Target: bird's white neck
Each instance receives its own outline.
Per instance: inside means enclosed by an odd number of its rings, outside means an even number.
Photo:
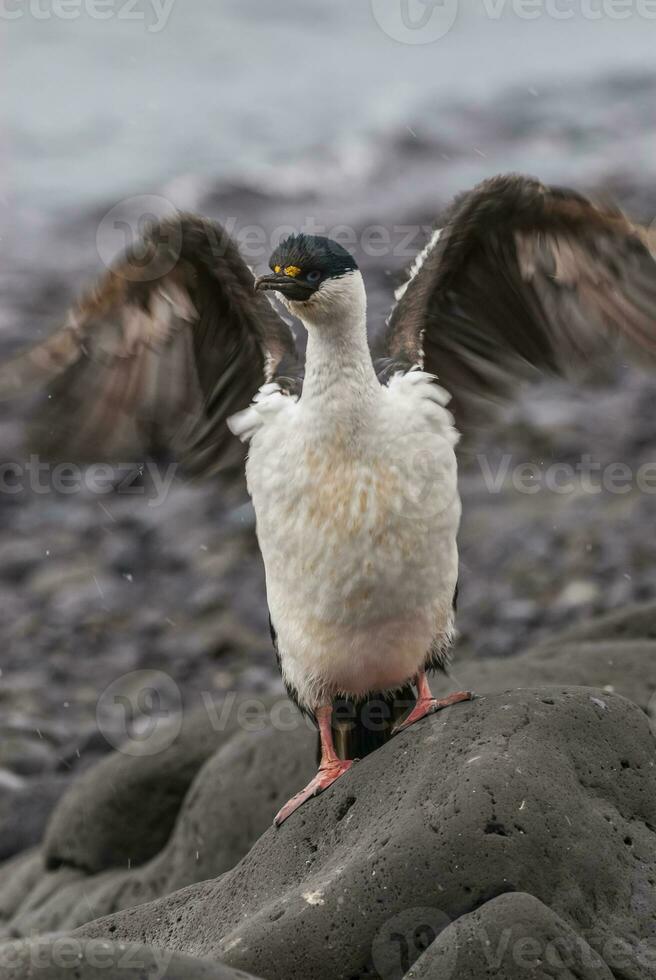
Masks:
[[[333,281],[325,282],[310,302],[298,305],[297,313],[301,318],[308,333],[305,377],[302,397],[304,401],[320,400],[322,411],[330,412],[332,408],[342,416],[362,409],[375,395],[380,386],[374,370],[367,338],[366,323],[366,296],[361,273],[355,271]]]

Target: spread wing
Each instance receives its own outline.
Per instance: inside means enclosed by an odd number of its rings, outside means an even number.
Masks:
[[[571,190],[546,187],[533,179],[513,175],[493,178],[455,200],[445,218],[444,225],[415,263],[409,282],[397,292],[397,303],[390,316],[383,347],[391,368],[421,365],[438,376],[453,394],[456,414],[460,421],[482,397],[504,396],[513,382],[537,369],[565,372],[623,339],[644,358],[656,355],[656,264],[648,246],[647,234],[614,208],[597,206]]]
[[[254,292],[253,276],[222,226],[195,216],[182,214],[153,226],[69,313],[62,327],[40,344],[0,366],[0,398],[14,397],[35,389],[43,394],[35,418],[35,446],[48,457],[128,461],[162,451],[173,451],[189,470],[203,473],[219,466],[233,439],[224,422],[234,412],[247,407],[257,389],[287,367],[293,377],[284,381],[288,388],[294,381],[296,354],[292,333],[263,294]]]

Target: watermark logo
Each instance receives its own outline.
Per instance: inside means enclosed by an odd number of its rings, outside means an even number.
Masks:
[[[559,21],[569,21],[576,18],[592,22],[604,20],[624,21],[636,16],[646,20],[656,20],[656,0],[481,0],[483,11],[489,20],[500,20],[504,15],[511,14],[521,20],[532,21],[544,18]]]
[[[131,755],[154,755],[166,749],[174,742],[181,730],[183,713],[180,689],[170,675],[157,671],[140,670],[128,673],[118,678],[103,691],[98,701],[96,714],[99,729],[108,742],[121,753]],[[201,693],[202,706],[212,731],[222,733],[232,730],[255,734],[270,730],[284,734],[306,729],[312,737],[316,737],[316,726],[311,715],[302,713],[286,696],[247,696],[232,690],[220,694],[204,689]],[[344,732],[352,731],[356,726],[372,733],[388,732],[397,720],[408,712],[415,704],[413,696],[398,696],[392,705],[388,698],[374,697],[362,704],[346,699],[336,699],[333,703],[333,721]]]
[[[125,755],[134,756],[145,756],[158,754],[174,743],[180,733],[182,725],[182,699],[179,687],[169,675],[160,671],[138,670],[122,676],[109,685],[102,693],[97,703],[96,716],[98,728],[108,743]]]
[[[148,33],[159,33],[165,29],[169,21],[176,0],[0,0],[0,20],[11,22],[29,18],[39,21],[57,20],[68,21],[76,21],[83,17],[94,21],[118,20],[143,24]]]
[[[105,940],[81,939],[71,936],[45,936],[27,940],[20,940],[0,944],[0,970],[3,976],[62,976],[79,977],[83,968],[85,975],[102,976],[109,978],[146,976],[151,980],[161,980],[166,976],[174,953],[170,950],[135,943],[111,942]]]
[[[609,21],[620,22],[635,18],[653,22],[656,18],[656,0],[479,0],[475,11],[493,23],[511,17],[525,21],[548,19],[566,23],[576,19],[588,22]],[[459,9],[459,0],[370,0],[374,18],[384,33],[394,40],[406,44],[430,44],[444,38],[456,23]]]
[[[370,224],[359,228],[343,223],[332,224],[319,220],[313,215],[304,215],[297,224],[281,224],[269,229],[260,224],[244,224],[237,216],[227,215],[222,219],[221,226],[210,220],[200,219],[204,245],[214,258],[221,259],[232,246],[236,246],[243,258],[250,263],[267,260],[283,240],[298,233],[322,236],[354,253],[374,258],[396,258],[409,265],[432,237],[434,230],[430,224]],[[117,202],[103,217],[98,227],[96,237],[98,253],[103,264],[119,275],[133,281],[153,281],[173,270],[181,254],[184,230],[180,213],[173,202],[159,195],[138,195]]]
[[[347,504],[355,527],[391,514],[417,519],[435,518],[449,510],[456,499],[458,491],[455,462],[449,439],[434,429],[399,436],[387,441],[377,465],[370,470],[371,479],[354,483],[353,492]],[[94,497],[127,496],[140,498],[151,508],[163,505],[181,479],[177,462],[161,463],[148,457],[143,464],[98,462],[82,465],[72,462],[53,463],[37,454],[32,454],[25,459],[0,461],[0,494],[14,497],[27,494],[73,496],[79,494]],[[602,462],[585,453],[577,462],[554,461],[544,464],[524,460],[508,453],[491,459],[485,454],[477,454],[475,462],[483,487],[491,496],[511,492],[528,496],[543,494],[575,497],[607,495],[621,496],[639,493],[646,496],[656,496],[656,460],[647,460],[635,467],[621,461]],[[324,463],[323,496],[331,494],[330,459]],[[275,473],[275,459],[267,463]]]
[[[402,980],[416,961],[428,948],[445,928],[451,924],[451,918],[441,910],[433,907],[418,907],[403,910],[384,923],[375,936],[372,947],[372,960],[377,973],[382,980]],[[454,955],[453,962],[444,962],[440,960],[440,980],[451,980],[456,963]]]
[[[146,500],[149,507],[159,506],[165,502],[174,484],[178,468],[178,463],[169,463],[162,469],[155,460],[148,458],[144,464],[124,463],[91,463],[84,466],[71,462],[52,463],[32,453],[26,460],[0,462],[0,494],[18,496],[28,493],[40,496],[51,494],[66,496],[85,494],[97,497],[113,495],[137,497]]]
[[[104,215],[97,229],[96,244],[99,257],[105,266],[129,281],[147,282],[159,279],[174,269],[181,255],[183,233],[178,210],[168,199],[155,195],[139,195],[119,202]],[[116,262],[118,256],[122,257],[118,266]]]
[[[608,968],[615,975],[652,975],[656,951],[650,942],[632,942],[621,936],[601,932],[596,928],[585,930],[579,935],[565,932],[548,939],[525,933],[524,927],[520,926],[506,928],[501,931],[488,930],[481,925],[475,929],[469,948],[473,954],[480,950],[480,961],[485,964],[487,975],[518,975],[525,970],[529,976],[537,969],[547,970],[549,975],[561,975],[565,972],[578,976],[596,976],[601,969]]]
[[[75,21],[83,17],[93,20],[114,20],[133,21],[144,25],[149,34],[159,34],[167,25],[176,0],[0,0],[0,20],[12,21],[21,20],[27,17],[33,20],[58,20]]]
[[[636,492],[646,495],[656,495],[656,461],[646,461],[636,468],[622,461],[601,462],[584,453],[578,462],[555,461],[546,466],[531,462],[518,460],[511,454],[505,454],[498,460],[491,462],[485,454],[478,454],[476,458],[487,493],[496,495],[511,487],[515,492],[531,496],[546,492],[560,496],[597,496],[601,494],[624,495]]]
[[[433,43],[447,35],[456,22],[459,6],[459,0],[371,0],[371,6],[374,18],[383,31],[392,39],[403,44],[420,45]]]

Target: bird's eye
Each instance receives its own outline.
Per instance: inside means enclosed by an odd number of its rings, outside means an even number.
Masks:
[[[306,277],[307,281],[313,283],[318,282],[321,278],[322,273],[318,270],[314,270],[307,273]]]

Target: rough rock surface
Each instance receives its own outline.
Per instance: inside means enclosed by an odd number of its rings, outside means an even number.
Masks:
[[[628,606],[603,616],[594,617],[551,638],[544,645],[550,647],[563,643],[602,641],[624,642],[637,641],[656,641],[656,602],[647,602]]]
[[[439,882],[430,899],[419,890],[416,901],[389,905],[387,897],[359,891],[351,911],[380,925],[380,911],[390,912],[372,942],[367,969],[378,970],[382,980],[401,975],[433,938],[438,937],[416,968],[440,978],[457,953],[457,976],[484,976],[475,939],[487,930],[502,962],[500,977],[512,980],[515,963],[505,959],[506,925],[494,931],[490,922],[521,922],[526,934],[511,933],[513,944],[529,939],[548,948],[566,942],[585,952],[581,976],[608,976],[590,950],[601,950],[587,906],[553,898],[573,887],[565,863],[570,846],[592,870],[593,889],[603,891],[610,876],[619,889],[607,906],[648,908],[656,895],[655,878],[629,883],[626,856],[643,861],[645,826],[655,827],[652,765],[634,759],[642,738],[625,754],[621,748],[645,719],[612,691],[630,697],[643,708],[654,708],[656,608],[647,604],[591,622],[519,657],[488,659],[456,666],[456,675],[482,694],[542,683],[594,682],[598,691],[517,691],[436,716],[356,767],[356,774],[307,807],[278,833],[268,830],[277,807],[307,780],[314,767],[315,738],[281,700],[237,698],[225,714],[220,700],[201,713],[180,718],[172,740],[167,724],[127,746],[134,755],[115,752],[79,778],[55,809],[44,845],[0,866],[0,934],[7,938],[72,930],[101,917],[163,898],[165,909],[179,898],[170,894],[186,887],[187,903],[172,933],[139,929],[151,906],[129,913],[138,929],[127,938],[231,961],[230,943],[239,936],[239,889],[247,878],[245,915],[265,926],[246,928],[248,943],[268,950],[267,941],[298,919],[300,951],[311,962],[313,922],[306,906],[327,908],[313,880],[334,874],[347,881],[362,874],[362,853],[387,836],[384,854],[402,855],[404,833],[410,841],[425,832],[399,797],[392,828],[380,828],[380,795],[375,781],[389,770],[401,790],[406,769],[411,782],[410,795],[425,815],[448,813],[435,855],[433,830],[429,833],[424,873]],[[627,978],[650,976],[637,968],[651,953],[650,938],[626,952],[626,935],[616,923],[606,934],[619,943],[600,955],[632,958],[638,966]],[[440,847],[452,869],[473,869],[462,881],[468,891],[447,906],[441,899]],[[296,876],[263,888],[277,864],[289,864],[289,854],[276,847],[296,822],[303,833],[290,844]],[[385,891],[408,895],[408,869],[396,859],[379,870],[372,857],[372,872],[386,875]],[[614,768],[623,785],[632,778],[645,792],[644,810],[634,814],[635,794],[621,804],[609,791]],[[271,973],[269,959],[235,959],[234,965],[269,979],[293,968],[276,954],[282,973]],[[524,892],[521,915],[490,905],[496,894],[511,889]],[[220,936],[203,922],[202,909],[220,910],[230,926]],[[480,820],[470,820],[471,806],[487,799],[490,808],[481,853]],[[169,822],[156,847],[149,836],[159,807]],[[271,909],[270,894],[291,902],[292,917]],[[209,895],[199,899],[196,883],[222,876]],[[362,823],[362,809],[373,806],[377,825],[371,833]],[[609,842],[597,829],[601,812],[615,829]],[[448,738],[448,752],[436,762],[432,747]],[[355,777],[366,777],[365,791],[347,792]],[[472,794],[466,807],[458,785],[461,778]],[[263,834],[240,868],[225,876]],[[188,947],[189,920],[201,919]],[[538,963],[530,977],[552,976]],[[587,720],[591,708],[600,723],[596,731]],[[360,814],[353,836],[342,831]],[[507,878],[490,856],[502,857]],[[547,872],[556,864],[558,887]],[[319,925],[330,937],[333,920]],[[519,864],[527,876],[513,879]],[[531,845],[534,868],[524,851]],[[605,868],[601,882],[596,860]],[[237,888],[234,901],[225,893]]]
[[[609,693],[617,693],[633,701],[645,710],[653,710],[656,691],[656,640],[596,641],[583,639],[534,648],[521,656],[510,658],[491,658],[479,661],[469,658],[454,665],[451,686],[457,678],[458,687],[470,688],[479,693],[495,693],[515,687],[532,687],[542,684],[564,683],[576,686],[594,686]],[[445,687],[445,681],[437,677],[435,685],[436,690]]]
[[[645,710],[656,722],[656,603],[646,603],[630,606],[621,611],[598,617],[578,627],[561,632],[547,641],[519,656],[456,659],[453,669],[453,678],[459,686],[483,693],[495,693],[512,688],[554,684],[595,686],[609,693],[617,693],[633,701]]]
[[[202,765],[234,730],[234,720],[227,731],[216,731],[208,714],[200,713],[185,720],[180,732],[176,721],[157,727],[142,741],[129,743],[129,752],[115,751],[79,778],[54,811],[44,840],[44,857],[48,867],[72,866],[90,873],[112,868],[140,865],[159,852],[168,839],[192,780]]]
[[[556,688],[490,696],[431,717],[364,760],[323,796],[309,803],[279,830],[269,829],[234,870],[215,880],[193,885],[166,898],[90,923],[75,935],[150,943],[193,955],[214,958],[272,980],[357,978],[374,975],[377,944],[398,916],[410,909],[434,909],[446,922],[459,920],[504,893],[519,892],[532,895],[602,956],[611,937],[624,948],[626,980],[648,980],[654,973],[645,963],[656,943],[656,774],[653,737],[644,713],[624,698],[590,689]]]
[[[454,669],[459,685],[485,693],[498,692],[513,687],[526,687],[553,683],[557,680],[572,685],[592,684],[609,693],[618,693],[628,698],[646,710],[652,706],[656,689],[656,641],[598,642],[579,641],[537,648],[520,657],[510,658],[494,658],[477,662],[470,660]]]
[[[605,959],[589,945],[585,938],[570,927],[557,915],[529,893],[508,893],[492,900],[443,929],[430,946],[406,975],[407,980],[479,980],[493,976],[501,980],[614,980],[610,966],[617,968],[625,957],[625,951],[621,946],[605,942],[605,937],[597,936],[597,942],[602,947]],[[421,938],[421,924],[417,920],[417,926],[410,936]],[[389,980],[394,976],[390,957]]]
[[[115,869],[115,852],[94,843],[94,825],[100,842],[107,841],[106,822],[99,810],[97,825],[91,819],[83,830],[88,853],[105,857],[108,863],[90,875],[79,867],[88,867],[86,853],[77,846],[78,822],[72,821],[67,826],[62,816],[72,814],[76,800],[88,814],[93,798],[82,794],[76,785],[53,816],[52,826],[57,827],[63,850],[72,852],[75,860],[48,872],[41,855],[32,853],[15,859],[0,870],[0,927],[6,936],[24,936],[75,927],[97,917],[155,899],[191,883],[219,876],[235,865],[270,824],[279,807],[309,779],[315,764],[316,737],[303,723],[290,732],[280,732],[268,727],[256,732],[233,732],[199,771],[186,796],[170,839],[158,854],[140,867]],[[128,839],[139,842],[153,820],[149,799],[159,799],[167,784],[166,766],[156,760],[142,788],[114,755],[96,769],[105,774],[110,764],[116,762],[115,802],[131,792],[135,798],[131,804],[134,822]],[[206,744],[204,729],[198,722],[193,727],[200,743]],[[87,789],[93,790],[97,782],[82,780]]]
[[[51,774],[27,780],[16,777],[0,786],[0,862],[31,847],[40,843],[56,803],[70,784],[70,779],[62,774]]]
[[[39,941],[11,943],[0,948],[0,969],[3,980],[26,980],[37,976],[42,980],[113,980],[119,977],[123,980],[256,980],[249,975],[222,965],[151,947],[95,940],[77,940],[70,936]]]

